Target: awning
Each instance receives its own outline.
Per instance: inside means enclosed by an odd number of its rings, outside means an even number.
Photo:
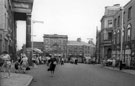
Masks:
[[[36,48],[34,48],[33,51],[39,53],[43,53],[40,49]]]

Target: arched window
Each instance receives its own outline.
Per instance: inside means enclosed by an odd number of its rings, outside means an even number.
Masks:
[[[114,30],[113,34],[114,38],[113,36],[113,42],[115,45],[116,41],[116,32]]]
[[[118,29],[117,34],[117,44],[121,43],[120,42],[120,31]]]
[[[131,37],[131,24],[128,24],[127,29],[127,41],[130,41]]]

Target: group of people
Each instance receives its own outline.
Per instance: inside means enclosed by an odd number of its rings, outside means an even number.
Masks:
[[[15,72],[21,72],[25,73],[27,68],[29,67],[28,62],[28,56],[27,58],[26,54],[22,53],[20,57],[19,55],[18,58],[16,62],[15,63]]]
[[[21,57],[19,57],[17,61],[14,63],[13,62],[12,60],[11,62],[11,58],[7,51],[6,51],[2,52],[2,54],[0,55],[0,59],[2,62],[1,66],[0,71],[4,71],[2,72],[6,73],[6,76],[3,76],[9,78],[11,74],[10,72],[11,70],[11,66],[14,65],[15,71],[16,72],[20,72],[20,69],[24,74],[26,70],[26,69],[28,66],[28,59],[26,55],[24,54],[21,55]]]
[[[7,72],[7,75],[5,77],[9,78],[10,76],[11,63],[11,59],[10,56],[7,51],[4,51],[0,57],[3,62],[2,63],[1,72],[3,69],[3,72]]]

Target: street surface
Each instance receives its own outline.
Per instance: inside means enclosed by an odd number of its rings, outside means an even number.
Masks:
[[[102,66],[89,64],[77,64],[79,65],[72,64],[68,63],[70,64],[65,64],[61,66],[62,65],[57,65],[57,67],[54,76],[51,76],[51,73],[47,71],[47,68],[49,68],[45,65],[41,65],[37,67],[39,68],[34,68],[28,72],[28,73],[34,77],[34,79],[31,84],[30,86],[135,86],[135,75],[133,75],[119,71],[112,70],[103,68]]]

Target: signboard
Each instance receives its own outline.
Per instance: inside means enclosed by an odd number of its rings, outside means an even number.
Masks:
[[[20,3],[14,2],[13,5],[14,8],[18,8],[27,9],[31,9],[31,5],[27,3]]]

